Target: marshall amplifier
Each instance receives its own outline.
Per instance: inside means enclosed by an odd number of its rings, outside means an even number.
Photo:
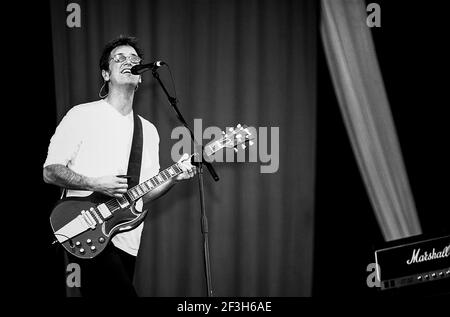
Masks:
[[[407,286],[434,282],[441,283],[445,280],[446,286],[450,280],[450,235],[437,238],[431,238],[419,240],[420,236],[394,241],[395,245],[374,251],[377,271],[377,277],[380,282],[380,290],[392,289]]]

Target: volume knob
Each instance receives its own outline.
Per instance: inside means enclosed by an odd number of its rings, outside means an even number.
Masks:
[[[87,244],[91,244],[92,242],[92,240],[91,239],[87,239],[86,242]]]

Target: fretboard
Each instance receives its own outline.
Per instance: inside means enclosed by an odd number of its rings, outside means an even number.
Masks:
[[[157,187],[165,183],[172,178],[184,172],[179,168],[178,163],[176,163],[162,171],[155,176],[132,188],[127,191],[127,195],[131,200],[133,202],[139,199],[146,194]]]
[[[183,172],[177,162],[175,164],[165,169],[155,176],[140,184],[135,186],[127,191],[127,193],[118,198],[114,198],[98,206],[98,210],[106,220],[112,213],[120,209],[128,207],[130,203],[132,203],[139,199],[154,189],[165,183]],[[247,128],[248,127],[238,125],[236,129],[229,129],[228,133],[223,132],[224,135],[218,140],[211,142],[204,147],[204,152],[203,154],[209,157],[224,147],[233,148],[237,151],[236,146],[247,141],[248,136],[251,135]],[[192,154],[191,156],[196,156],[199,154]]]

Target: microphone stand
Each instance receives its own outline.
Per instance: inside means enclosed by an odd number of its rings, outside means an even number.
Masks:
[[[196,141],[193,133],[183,117],[177,106],[178,100],[169,94],[156,71],[156,68],[152,68],[152,76],[157,80],[167,97],[169,102],[175,111],[179,120],[189,132],[196,152],[201,154],[201,158],[199,161],[194,163],[197,167],[198,173],[198,179],[200,196],[201,214],[201,228],[203,239],[203,248],[205,269],[207,292],[207,297],[213,297],[211,278],[209,248],[209,237],[208,222],[206,212],[203,177],[203,165],[206,166],[210,174],[215,181],[219,181],[219,178],[211,164],[204,159],[203,154],[203,146],[200,146]]]

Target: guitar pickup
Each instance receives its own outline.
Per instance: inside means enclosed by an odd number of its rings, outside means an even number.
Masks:
[[[116,198],[117,201],[122,209],[127,207],[129,206],[129,202],[128,201],[125,197],[125,196],[122,195],[120,198]]]
[[[100,213],[103,218],[104,219],[108,219],[112,214],[110,210],[109,211],[108,207],[103,203],[99,205],[98,204],[97,209]]]

